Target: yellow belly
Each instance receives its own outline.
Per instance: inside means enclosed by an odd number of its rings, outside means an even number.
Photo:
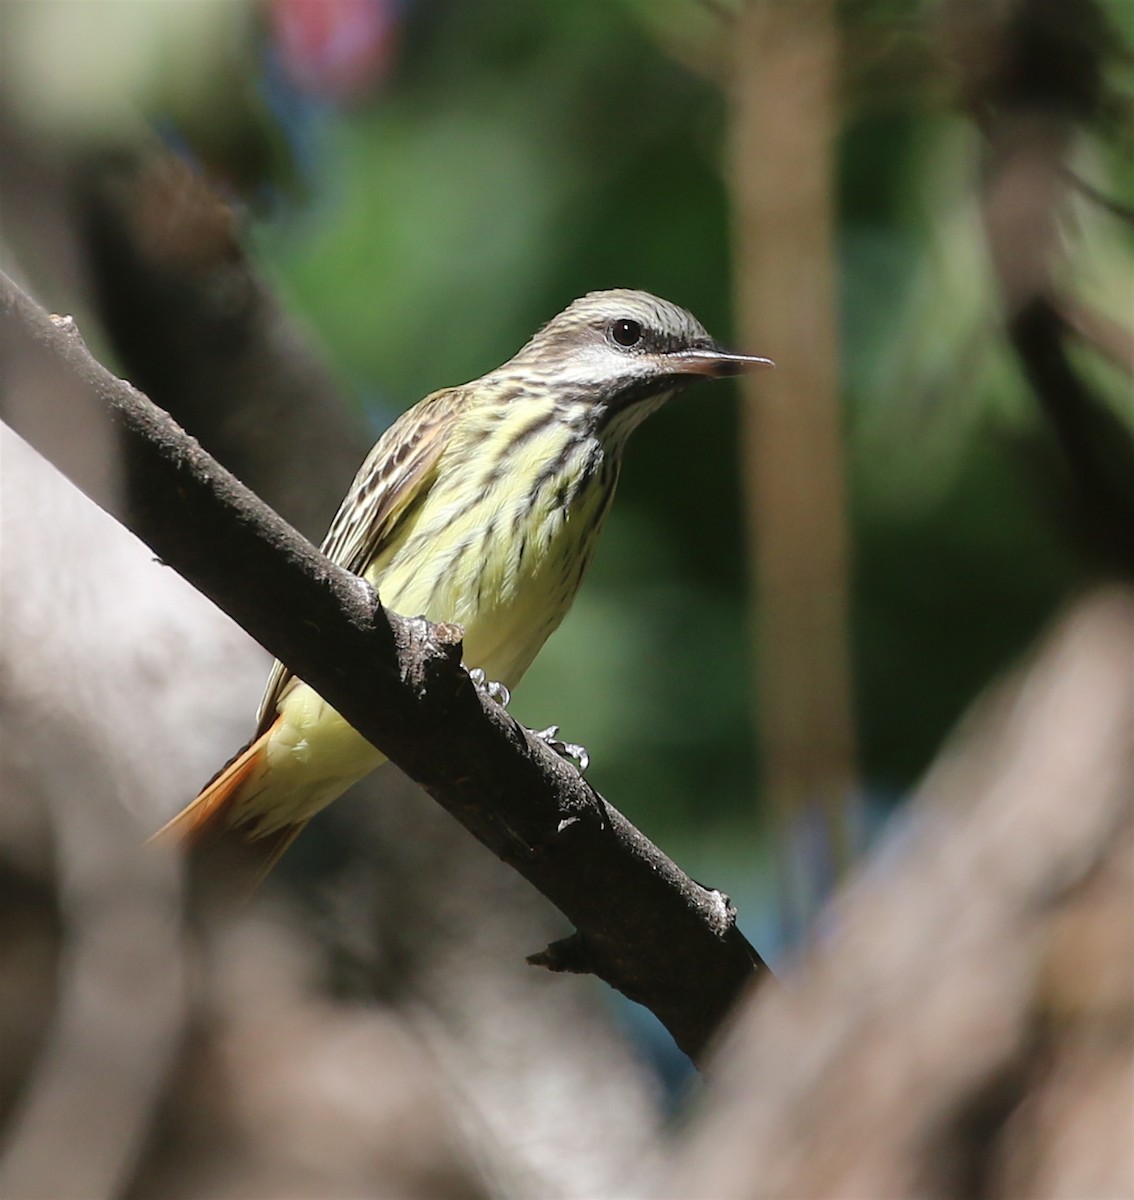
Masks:
[[[553,509],[554,496],[534,507],[526,496],[502,492],[499,503],[488,507],[445,505],[443,492],[406,528],[396,544],[365,572],[390,610],[463,626],[465,666],[482,668],[488,678],[513,689],[568,610],[588,564],[613,488],[597,485],[578,495],[576,504]],[[263,767],[242,791],[233,818],[253,822],[259,835],[309,818],[386,759],[311,688],[299,681],[284,696],[278,710],[282,719],[272,730]]]

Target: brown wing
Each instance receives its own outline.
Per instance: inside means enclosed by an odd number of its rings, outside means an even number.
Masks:
[[[447,389],[429,395],[392,424],[373,447],[358,472],[331,525],[321,547],[325,555],[354,574],[362,574],[394,537],[399,521],[411,503],[432,487],[435,466],[464,395],[463,389]],[[273,723],[278,704],[294,676],[279,660],[274,663],[259,710],[257,736]]]

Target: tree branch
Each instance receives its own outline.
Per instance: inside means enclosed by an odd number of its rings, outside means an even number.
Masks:
[[[104,405],[153,482],[146,506],[131,516],[130,526],[155,552],[307,682],[495,854],[525,877],[570,919],[577,932],[532,958],[551,969],[593,973],[654,1012],[686,1053],[697,1060],[742,989],[767,975],[767,967],[739,932],[729,898],[693,882],[565,763],[499,707],[476,692],[460,665],[460,629],[386,613],[369,585],[332,563],[201,449],[165,412],[93,359],[71,322],[51,317],[0,272],[0,362],[11,361],[2,348],[18,339],[35,347],[38,368],[50,379],[79,385]]]
[[[1134,444],[1127,423],[1113,413],[1074,369],[1064,341],[1067,327],[1052,301],[1037,295],[1012,314],[1008,323],[1009,339],[1037,402],[1059,443],[1068,472],[1075,517],[1082,542],[1091,546],[1099,563],[1127,578],[1134,577]]]
[[[1075,368],[1067,348],[1068,311],[1074,311],[1061,294],[1061,280],[1067,273],[1066,205],[1068,189],[1079,182],[1065,165],[1078,127],[1100,114],[1106,65],[1115,55],[1102,11],[1095,0],[1074,0],[1069,11],[1057,10],[1040,0],[1015,5],[1010,18],[993,29],[994,51],[975,60],[996,66],[970,76],[962,98],[983,128],[986,142],[981,204],[991,263],[1005,313],[1008,339],[1062,455],[1067,474],[1069,506],[1079,541],[1105,571],[1134,577],[1134,441],[1129,426]],[[1102,352],[1121,362],[1125,330],[1107,330]]]

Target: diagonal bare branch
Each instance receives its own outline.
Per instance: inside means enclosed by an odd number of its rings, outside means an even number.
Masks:
[[[105,407],[154,482],[146,505],[131,515],[130,526],[155,552],[329,700],[350,721],[502,860],[526,878],[571,920],[576,933],[535,957],[553,969],[593,973],[654,1012],[689,1056],[699,1058],[742,989],[768,976],[767,967],[737,929],[729,898],[690,879],[562,760],[472,686],[460,665],[459,629],[386,613],[370,586],[332,563],[201,449],[166,413],[94,360],[71,322],[51,317],[0,272],[0,352],[16,338],[34,347],[41,373],[81,387]]]

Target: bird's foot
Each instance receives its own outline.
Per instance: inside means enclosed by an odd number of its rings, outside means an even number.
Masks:
[[[586,748],[579,744],[565,742],[559,738],[559,725],[552,725],[542,730],[531,730],[530,732],[561,757],[573,761],[577,764],[580,774],[584,773],[589,765],[589,754]]]
[[[507,687],[501,683],[488,680],[483,669],[475,668],[468,672],[470,678],[478,692],[486,696],[502,707],[507,708],[510,702],[510,693]]]
[[[580,773],[584,773],[589,765],[589,754],[585,747],[579,744],[566,742],[559,738],[559,725],[553,725],[541,730],[529,731],[561,757],[576,762]],[[484,670],[480,668],[472,668],[468,673],[473,685],[479,692],[506,709],[510,702],[510,691],[504,684],[488,680]]]

